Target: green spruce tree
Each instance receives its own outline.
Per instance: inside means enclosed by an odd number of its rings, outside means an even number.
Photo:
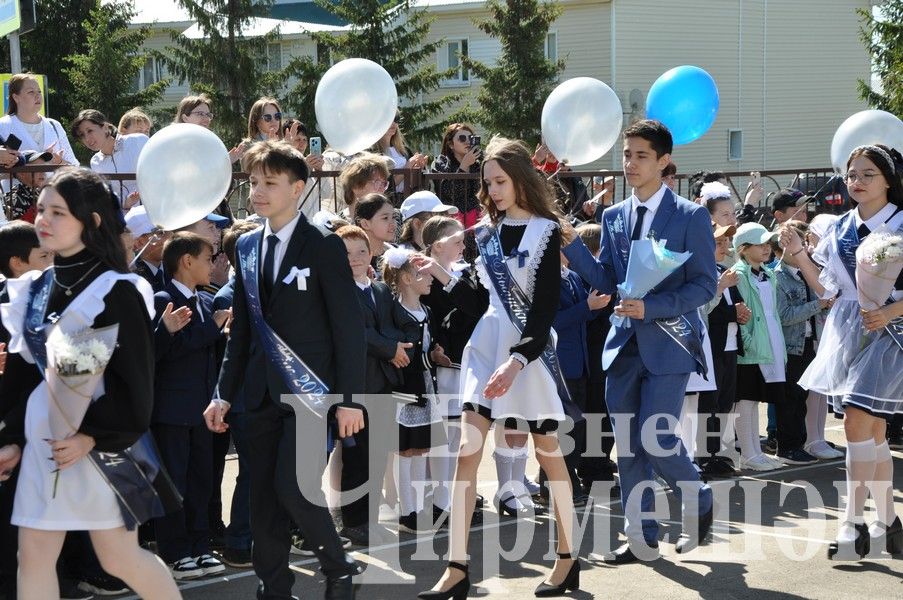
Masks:
[[[70,97],[74,108],[96,108],[112,120],[118,119],[121,114],[134,107],[148,105],[158,100],[168,85],[169,80],[161,80],[141,90],[134,89],[134,83],[148,56],[140,51],[149,34],[149,28],[128,28],[135,13],[133,2],[117,1],[93,8],[82,25],[87,34],[85,51],[66,57],[70,66],[63,71],[70,81]]]
[[[472,118],[491,132],[524,140],[530,144],[539,140],[542,107],[547,97],[557,83],[558,76],[564,68],[564,60],[551,61],[546,58],[545,47],[549,27],[562,12],[557,2],[542,2],[538,0],[487,0],[489,18],[474,21],[479,29],[500,41],[502,52],[494,67],[461,55],[462,64],[484,83],[477,94],[478,107],[474,111]]]
[[[871,8],[857,10],[861,20],[860,35],[871,56],[873,69],[881,83],[881,90],[872,89],[870,81],[858,80],[859,96],[872,107],[890,112],[903,118],[903,0],[886,0],[879,8],[881,15],[876,17]]]
[[[172,35],[174,45],[166,49],[166,63],[170,71],[180,83],[189,83],[193,92],[208,94],[215,105],[211,108],[217,115],[211,126],[228,145],[236,143],[246,134],[248,112],[251,105],[260,96],[278,93],[286,76],[285,70],[269,71],[266,64],[268,44],[279,41],[278,28],[263,36],[245,37],[243,32],[248,30],[253,18],[262,14],[272,6],[274,0],[177,0],[196,23],[203,37],[198,39],[189,38],[175,31]]]
[[[433,57],[444,40],[426,41],[433,19],[422,9],[416,8],[411,0],[315,0],[319,5],[350,25],[347,32],[319,32],[312,34],[318,45],[318,60],[298,60],[292,66],[299,83],[288,96],[291,108],[311,125],[315,122],[313,106],[317,82],[329,66],[330,58],[336,61],[346,58],[365,58],[382,65],[394,80],[400,100],[403,132],[412,147],[434,141],[444,125],[435,121],[445,107],[457,97],[451,95],[432,101],[423,101],[424,97],[433,93],[447,74],[437,71]]]

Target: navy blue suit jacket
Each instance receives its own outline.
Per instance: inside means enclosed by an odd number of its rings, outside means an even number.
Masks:
[[[220,329],[213,320],[212,296],[204,292],[199,292],[196,312],[186,327],[172,335],[160,330],[165,328],[159,317],[170,301],[175,309],[188,305],[188,300],[170,281],[163,290],[154,296],[157,317],[156,321],[157,333],[155,339],[156,369],[154,381],[154,405],[152,422],[174,425],[199,425],[203,423],[203,412],[212,397],[216,383],[217,369],[215,358],[215,347],[222,334]]]
[[[696,361],[656,324],[654,320],[685,316],[694,328],[692,334],[701,338],[701,323],[696,310],[714,297],[717,285],[713,236],[710,216],[706,208],[666,192],[649,228],[658,240],[667,240],[666,247],[675,252],[691,251],[692,255],[687,261],[644,298],[645,313],[643,320],[631,319],[631,327],[611,326],[603,353],[603,368],[607,369],[630,338],[635,335],[642,361],[649,373],[664,375],[695,372],[698,367]],[[570,263],[570,268],[602,294],[615,294],[617,285],[626,279],[627,260],[619,249],[624,237],[629,237],[631,202],[625,201],[606,209],[602,216],[601,254],[597,262],[578,238],[562,250]],[[616,233],[620,227],[624,234]]]
[[[589,373],[587,345],[587,323],[594,318],[596,313],[590,309],[587,302],[588,294],[580,277],[570,270],[567,277],[561,279],[559,307],[553,325],[557,338],[556,348],[563,376],[567,379],[577,379]]]

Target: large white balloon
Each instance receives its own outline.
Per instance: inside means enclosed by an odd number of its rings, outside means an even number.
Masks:
[[[839,126],[834,135],[831,147],[831,162],[836,172],[841,173],[846,172],[846,164],[852,150],[861,145],[882,144],[903,152],[903,122],[893,114],[880,110],[871,109],[858,112],[849,117]]]
[[[177,229],[198,221],[214,210],[226,195],[231,181],[232,169],[227,149],[217,135],[205,128],[194,124],[180,123],[167,126],[151,137],[140,153],[136,169],[138,189],[150,220],[154,225],[166,230]]]
[[[319,82],[315,96],[315,111],[319,129],[332,149],[345,154],[353,154],[370,147],[384,135],[392,123],[398,106],[398,95],[392,78],[382,66],[369,60],[358,58],[351,58],[339,62],[329,69]]]
[[[556,158],[571,165],[582,165],[596,160],[610,150],[620,135],[623,116],[620,100],[611,88],[597,79],[586,77],[578,77],[564,82],[557,86],[548,97],[544,105],[541,118],[541,126],[544,141]]]

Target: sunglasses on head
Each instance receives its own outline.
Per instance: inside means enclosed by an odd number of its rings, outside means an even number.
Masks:
[[[260,117],[266,122],[272,122],[274,119],[278,121],[282,119],[282,112],[278,112],[273,114],[264,114]]]

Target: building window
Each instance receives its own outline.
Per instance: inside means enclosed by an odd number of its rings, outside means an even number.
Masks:
[[[282,47],[281,43],[269,43],[267,46],[266,53],[265,70],[270,71],[277,71],[282,69]]]
[[[131,89],[132,93],[142,90],[162,79],[163,79],[163,67],[162,62],[158,62],[155,57],[150,56],[146,58],[143,66],[135,76],[132,81]]]
[[[729,132],[728,160],[733,161],[739,161],[743,159],[743,134],[742,130],[736,129],[731,129]]]
[[[453,70],[452,75],[444,81],[447,84],[455,85],[468,84],[470,80],[469,70],[464,65],[460,58],[469,56],[468,39],[458,39],[447,41],[444,48],[439,51],[439,71]]]
[[[558,58],[557,37],[557,31],[551,31],[547,33],[545,45],[545,58],[550,61],[557,62]]]

